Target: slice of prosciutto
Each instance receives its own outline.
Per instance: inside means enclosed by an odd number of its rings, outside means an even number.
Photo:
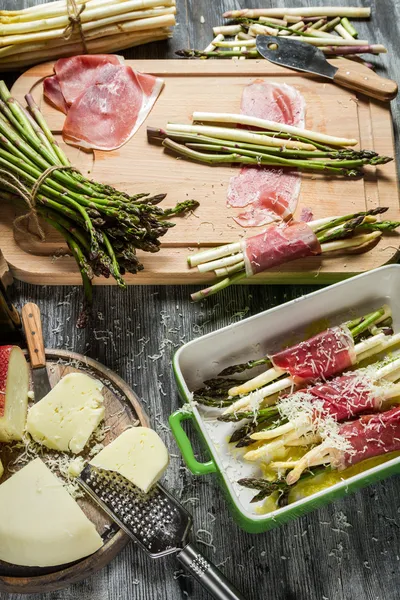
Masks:
[[[288,223],[284,223],[277,225],[272,225],[264,232],[246,239],[241,242],[242,251],[244,255],[246,275],[250,276],[268,269],[296,259],[321,254],[321,248],[318,240],[311,228],[305,223],[301,222],[291,221]]]
[[[55,64],[55,76],[44,79],[44,93],[46,100],[67,115],[63,129],[63,140],[69,144],[87,148],[103,150],[114,150],[126,143],[135,133],[148,115],[164,85],[162,79],[138,72],[129,67],[124,66],[124,58],[116,55],[82,55],[58,60]]]
[[[129,67],[119,66],[114,66],[108,77],[101,83],[91,85],[76,99],[70,107],[63,128],[63,138],[65,142],[76,146],[102,150],[114,150],[126,143],[136,132],[147,116],[155,102],[164,84],[163,80],[136,72]]]
[[[238,208],[247,207],[245,211],[233,218],[237,223],[244,227],[262,226],[273,221],[289,219],[295,211],[300,190],[300,175],[296,172],[273,167],[260,167],[254,166],[241,169],[240,174],[230,179],[227,201],[229,206]],[[294,88],[286,84],[279,84],[258,80],[246,87],[243,91],[241,105],[241,112],[248,115],[271,120],[281,123],[303,127],[305,120],[305,102],[301,94]]]
[[[306,391],[317,399],[322,400],[322,410],[323,416],[328,415],[333,417],[338,422],[347,420],[363,412],[370,411],[376,411],[380,409],[384,399],[384,395],[381,388],[375,386],[371,378],[364,374],[351,373],[338,377],[329,382],[323,383],[310,388]]]
[[[369,458],[391,452],[400,450],[400,406],[396,406],[390,410],[382,413],[362,416],[358,420],[343,424],[340,428],[339,433],[343,437],[350,443],[351,447],[348,451],[341,453],[336,462],[338,469],[343,469],[347,467]]]
[[[297,383],[311,382],[321,378],[326,379],[351,367],[356,362],[356,354],[354,348],[354,340],[347,326],[338,326],[326,330],[294,346],[290,347],[275,354],[270,357],[274,367],[290,373]]]

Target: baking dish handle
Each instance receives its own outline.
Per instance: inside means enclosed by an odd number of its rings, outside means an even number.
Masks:
[[[192,419],[193,415],[190,413],[186,413],[178,410],[169,417],[169,423],[173,434],[187,466],[194,475],[203,475],[217,472],[217,468],[213,460],[203,463],[196,460],[191,443],[187,435],[182,426],[182,421]]]

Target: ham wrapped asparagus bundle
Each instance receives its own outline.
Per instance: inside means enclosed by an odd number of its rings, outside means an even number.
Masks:
[[[400,336],[391,336],[392,331],[389,326],[391,315],[390,307],[384,305],[379,309],[336,327],[330,328],[304,341],[278,352],[266,355],[260,359],[228,367],[221,372],[215,379],[204,382],[204,387],[195,391],[195,400],[201,404],[217,407],[226,407],[224,415],[232,414],[236,415],[240,412],[257,410],[265,404],[270,404],[270,398],[287,389],[303,386],[321,378],[325,379],[343,371],[370,356],[400,341]],[[267,369],[259,375],[241,381],[228,376],[247,371],[264,365]],[[370,328],[375,328],[372,336]],[[364,339],[359,339],[362,334]]]
[[[219,282],[193,294],[191,299],[198,301],[206,298],[245,278],[298,259],[312,256],[342,253],[365,252],[375,246],[384,232],[392,231],[400,226],[400,222],[388,221],[377,222],[376,215],[381,214],[389,209],[383,207],[340,217],[317,220],[306,223],[293,220],[269,226],[264,232],[241,241],[190,255],[188,261],[190,267],[196,267],[203,273],[214,271],[216,276],[222,278]]]
[[[400,380],[400,359],[398,358],[384,365],[378,364],[346,374],[331,381],[314,386],[302,391],[289,395],[277,404],[277,408],[282,419],[286,419],[286,423],[270,429],[253,433],[250,436],[253,442],[265,440],[265,444],[247,452],[245,458],[251,461],[260,460],[267,463],[273,460],[276,450],[291,445],[306,445],[334,436],[339,436],[337,423],[350,419],[368,411],[380,411],[384,409],[390,399],[400,396],[400,384],[392,383],[389,379]]]
[[[383,413],[362,416],[358,420],[345,423],[339,428],[339,435],[342,442],[341,447],[330,439],[326,439],[323,444],[317,446],[304,455],[302,459],[291,465],[292,469],[287,476],[286,480],[289,485],[296,483],[305,469],[319,465],[329,465],[335,469],[342,470],[363,460],[390,452],[400,450],[400,406],[397,406]]]

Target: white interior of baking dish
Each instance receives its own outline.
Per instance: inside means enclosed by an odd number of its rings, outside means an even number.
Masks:
[[[377,308],[386,302],[392,308],[394,332],[400,332],[400,265],[390,265],[369,272],[304,296],[191,341],[178,350],[174,359],[175,370],[187,399],[191,398],[191,392],[200,387],[203,381],[215,376],[227,366],[259,357],[310,336],[307,329],[321,321],[321,330],[328,326],[336,325]],[[261,475],[259,467],[241,459],[242,452],[228,444],[229,436],[238,424],[216,422],[211,419],[212,411],[194,406],[194,414],[208,444],[210,451],[224,478],[235,504],[242,513],[253,520],[262,520],[273,517],[278,511],[265,515],[256,513],[257,504],[250,504],[254,491],[243,488],[236,483],[240,477]],[[347,486],[353,481],[363,479],[365,472],[329,488]],[[400,462],[400,457],[367,471],[371,473],[395,462]],[[280,513],[292,508],[293,504],[279,509]],[[328,490],[323,490],[314,495],[324,495]],[[295,502],[298,506],[309,498]]]

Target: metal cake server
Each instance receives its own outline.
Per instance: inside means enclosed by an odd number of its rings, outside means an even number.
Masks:
[[[259,53],[266,59],[275,64],[299,71],[310,73],[325,77],[342,86],[359,92],[382,101],[389,101],[396,97],[398,91],[398,87],[395,81],[381,77],[372,71],[366,74],[365,69],[357,71],[357,62],[354,66],[337,67],[328,62],[323,52],[318,48],[310,44],[298,41],[285,37],[258,35],[256,39],[256,46]]]
[[[41,319],[39,307],[33,303],[26,303],[21,310],[22,318],[30,359],[31,369],[34,388],[35,402],[39,401],[51,391],[51,387],[47,371],[46,364],[45,350],[44,345],[42,331]]]
[[[86,465],[77,480],[80,485],[105,512],[152,558],[156,558],[174,554],[185,569],[217,600],[246,600],[216,567],[205,558],[187,538],[192,526],[192,517],[180,503],[176,500],[160,485],[155,486],[146,495],[128,480],[118,473]]]

